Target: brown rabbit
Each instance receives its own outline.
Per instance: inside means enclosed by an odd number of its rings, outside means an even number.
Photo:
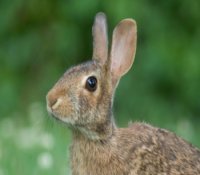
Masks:
[[[136,49],[137,30],[135,21],[131,19],[124,19],[116,26],[113,33],[111,51],[108,55],[107,27],[105,14],[99,12],[96,16],[93,28],[93,55],[92,60],[74,67],[70,68],[48,93],[47,98],[47,109],[55,118],[67,124],[71,130],[73,135],[73,143],[71,147],[71,166],[73,175],[200,175],[200,151],[187,142],[166,130],[154,127],[144,123],[135,123],[127,128],[118,128],[115,124],[112,112],[112,108],[114,93],[120,79],[130,68],[134,60]]]

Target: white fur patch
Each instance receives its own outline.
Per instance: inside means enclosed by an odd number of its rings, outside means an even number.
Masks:
[[[79,129],[84,135],[92,140],[99,140],[100,139],[99,135],[95,132],[88,130],[85,128],[79,127]]]
[[[75,124],[74,120],[68,117],[62,118],[64,117],[58,119],[62,120],[64,123],[69,124],[75,125],[73,124]]]

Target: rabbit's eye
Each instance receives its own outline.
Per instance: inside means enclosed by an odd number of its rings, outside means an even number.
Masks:
[[[88,91],[93,92],[97,89],[97,81],[96,77],[92,76],[90,77],[86,80],[86,86],[85,86]]]

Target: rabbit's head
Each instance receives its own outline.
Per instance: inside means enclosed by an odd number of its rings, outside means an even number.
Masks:
[[[125,74],[130,68],[133,62],[136,49],[136,24],[134,20],[130,19],[124,19],[116,26],[113,33],[111,51],[109,55],[108,52],[107,25],[105,15],[102,13],[98,13],[95,18],[92,32],[93,34],[93,55],[92,60],[69,69],[60,79],[49,92],[47,95],[47,109],[54,117],[62,121],[75,128],[78,128],[84,132],[93,131],[98,133],[103,132],[105,126],[111,123],[112,114],[111,110],[112,106],[112,101],[115,89],[121,76]]]

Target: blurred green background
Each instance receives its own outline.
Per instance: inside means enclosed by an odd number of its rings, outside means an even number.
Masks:
[[[138,25],[138,44],[135,62],[131,70],[121,81],[116,94],[114,109],[116,119],[118,126],[125,127],[129,121],[143,121],[175,132],[200,148],[200,92],[200,7],[200,1],[196,0],[191,1],[183,0],[153,1],[119,0],[87,0],[83,1],[71,0],[0,0],[0,7],[0,175],[39,175],[60,175],[69,174],[69,154],[67,149],[70,144],[70,133],[68,129],[57,123],[50,121],[46,111],[45,96],[48,91],[69,66],[74,65],[89,59],[92,54],[92,42],[91,29],[96,12],[102,11],[107,13],[110,39],[115,25],[123,18],[134,18]]]

